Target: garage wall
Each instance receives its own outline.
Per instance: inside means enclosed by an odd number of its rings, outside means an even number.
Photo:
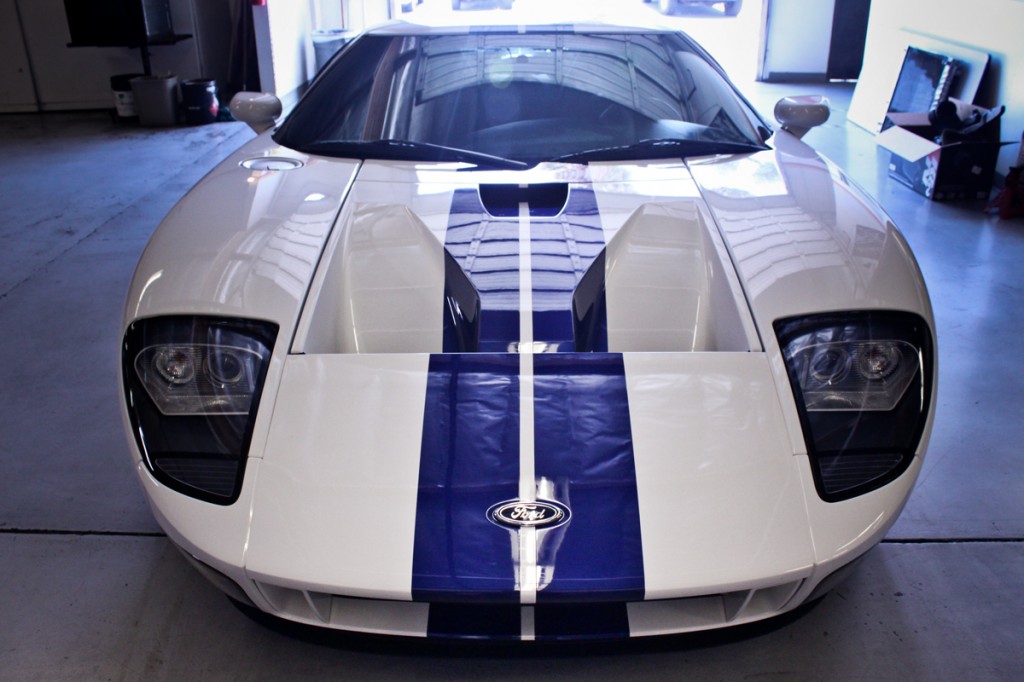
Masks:
[[[31,67],[21,31],[17,8],[13,0],[0,0],[0,109],[7,112],[26,111],[36,111],[37,107],[31,77]]]
[[[997,170],[1004,175],[1017,157],[1024,121],[1024,40],[1024,0],[889,0],[873,0],[869,22],[866,53],[872,59],[901,61],[903,48],[907,45],[907,31],[988,52],[992,60],[976,102],[985,106],[1006,105],[1007,111],[1002,123],[1002,139],[1019,142],[1002,150]]]
[[[151,61],[154,74],[175,73],[181,80],[200,77],[215,78],[223,89],[231,81],[233,33],[236,13],[253,11],[253,23],[259,35],[259,57],[263,90],[277,93],[286,103],[293,100],[315,73],[315,60],[310,35],[312,28],[360,28],[386,21],[395,11],[391,5],[398,0],[269,0],[262,6],[250,7],[252,0],[170,0],[175,31],[195,36],[176,45],[151,48]],[[69,48],[70,36],[62,0],[0,0],[0,112],[111,108],[110,76],[142,71],[140,51],[126,48]]]
[[[117,74],[141,72],[142,68],[139,50],[116,47],[69,48],[70,36],[62,0],[0,0],[0,112],[112,108],[109,78]],[[227,78],[231,28],[228,8],[233,0],[170,0],[175,32],[193,34],[193,38],[171,46],[160,46],[151,48],[152,69],[155,74],[173,73],[181,79],[212,77],[223,83]],[[30,77],[29,63],[34,71],[39,100],[37,104]],[[24,34],[17,21],[18,8],[24,25]]]

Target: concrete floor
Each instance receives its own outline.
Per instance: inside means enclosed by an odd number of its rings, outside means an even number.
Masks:
[[[940,350],[938,413],[931,448],[915,493],[898,524],[849,581],[812,609],[771,623],[718,634],[585,646],[506,647],[413,643],[267,627],[244,616],[188,566],[158,531],[134,478],[119,416],[117,369],[121,307],[134,264],[158,220],[197,179],[251,135],[240,123],[150,131],[112,126],[107,114],[87,113],[0,117],[0,358],[0,641],[0,680],[341,678],[646,679],[1020,679],[1024,668],[1024,457],[1024,393],[1021,265],[1024,261],[1024,221],[1004,222],[981,213],[977,204],[934,204],[885,179],[885,157],[866,132],[844,122],[851,88],[831,85],[834,118],[806,139],[837,161],[880,200],[903,230],[922,265],[936,309]],[[742,86],[764,112],[781,93],[792,94],[806,88],[749,84]]]

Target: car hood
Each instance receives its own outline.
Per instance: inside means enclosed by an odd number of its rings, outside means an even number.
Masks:
[[[592,212],[604,245],[638,211],[698,213],[696,219],[715,228],[700,232],[723,244],[732,262],[725,273],[764,334],[776,318],[826,310],[899,308],[932,318],[927,295],[909,248],[883,211],[839,170],[795,137],[779,131],[775,151],[674,162],[547,165],[519,172],[453,170],[454,165],[368,162],[311,156],[273,145],[268,133],[257,137],[220,164],[168,214],[142,255],[127,299],[123,327],[135,319],[170,314],[204,314],[260,318],[279,324],[283,338],[291,339],[329,237],[343,207],[364,209],[363,220],[408,210],[442,244],[452,218],[456,189],[470,190],[482,184],[576,183],[593,191]],[[358,175],[361,191],[352,193]]]

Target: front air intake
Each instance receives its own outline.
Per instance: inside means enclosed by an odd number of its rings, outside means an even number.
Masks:
[[[568,202],[569,186],[565,183],[544,183],[525,185],[501,184],[483,184],[479,186],[480,200],[485,209],[492,217],[514,217],[519,215],[521,205],[525,203],[529,208],[530,215],[534,217],[552,217],[561,214]]]

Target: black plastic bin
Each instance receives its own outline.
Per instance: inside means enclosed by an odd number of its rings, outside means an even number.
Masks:
[[[217,120],[219,111],[219,103],[217,97],[216,81],[208,79],[193,79],[181,82],[181,92],[185,123],[195,125],[212,123]]]

